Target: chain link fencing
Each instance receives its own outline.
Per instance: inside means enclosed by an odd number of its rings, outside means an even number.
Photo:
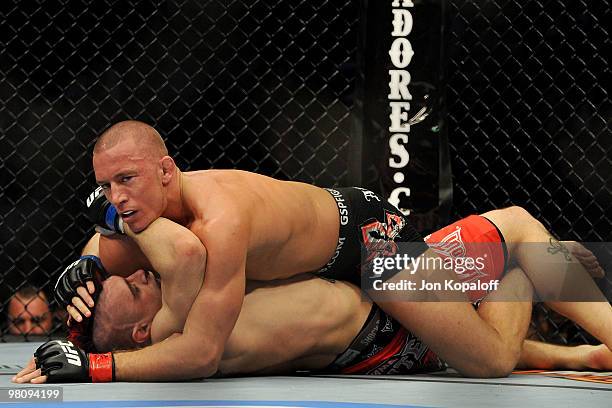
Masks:
[[[92,230],[83,213],[83,201],[94,186],[90,160],[93,139],[112,123],[129,118],[142,120],[158,128],[181,169],[237,168],[325,186],[350,184],[354,97],[359,75],[357,57],[360,50],[360,2],[218,1],[159,0],[97,1],[79,0],[19,2],[15,0],[0,3],[0,178],[0,309],[7,314],[12,294],[30,285],[49,294],[58,272],[78,253]],[[610,241],[611,161],[610,117],[612,109],[606,83],[610,83],[609,34],[610,5],[606,2],[516,1],[449,1],[447,31],[449,137],[454,178],[454,216],[460,216],[514,204],[525,207],[561,238],[585,241]],[[536,336],[558,342],[588,341],[579,329],[538,306],[533,326]],[[62,335],[61,315],[56,311],[51,334]],[[1,340],[13,339],[5,320]]]
[[[454,206],[457,216],[515,204],[524,207],[561,239],[582,241],[607,242],[612,241],[612,144],[610,82],[610,32],[611,4],[606,1],[500,1],[452,0],[450,4],[447,87],[451,153],[454,182]],[[534,311],[533,336],[561,343],[573,343],[589,340],[577,326],[539,305]],[[609,290],[612,277],[608,271],[607,279],[599,283]]]
[[[42,0],[30,2],[4,1],[0,3],[0,108],[1,206],[0,295],[2,315],[8,312],[11,294],[30,284],[50,294],[58,272],[77,256],[92,230],[84,215],[84,199],[95,187],[91,163],[92,141],[110,124],[133,117],[155,126],[167,141],[168,147],[181,169],[234,168],[258,172],[282,179],[299,180],[324,186],[347,184],[349,143],[359,7],[353,2],[228,1],[135,1]],[[62,333],[59,315],[52,333]],[[4,321],[2,340],[8,339],[9,327]]]

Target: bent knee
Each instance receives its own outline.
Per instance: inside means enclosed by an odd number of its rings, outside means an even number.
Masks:
[[[520,359],[520,355],[522,350],[522,340],[520,343],[509,347],[508,351],[496,361],[493,365],[493,373],[497,377],[505,377],[509,376],[516,367]]]
[[[536,219],[523,207],[514,205],[505,208],[493,210],[480,215],[488,219],[493,218],[499,221],[514,222],[527,221]]]
[[[511,206],[498,210],[505,213],[509,217],[516,220],[524,221],[535,220],[531,213],[523,207],[519,206]]]
[[[540,230],[544,226],[524,208],[520,206],[512,206],[501,209],[493,210],[480,215],[494,223],[501,232],[507,242],[519,242],[528,239],[529,232],[535,229]]]
[[[513,363],[508,360],[500,360],[490,366],[485,368],[482,378],[499,378],[508,377],[512,372],[516,366],[516,363]]]
[[[516,367],[519,361],[522,348],[522,345],[514,344],[506,344],[503,351],[499,351],[490,357],[486,359],[461,368],[455,367],[461,374],[467,377],[480,378],[497,378],[509,376]]]
[[[463,376],[475,378],[497,378],[506,377],[510,375],[518,363],[518,359],[503,357],[505,358],[498,358],[494,361],[479,365],[479,366],[461,369],[457,369]]]

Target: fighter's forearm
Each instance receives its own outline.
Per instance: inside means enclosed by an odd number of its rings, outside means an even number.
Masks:
[[[149,262],[132,239],[122,235],[103,236],[97,232],[89,240],[82,250],[81,255],[93,255],[99,257],[106,273],[110,275],[117,275],[126,277],[130,275],[135,271],[139,269],[152,269]]]
[[[120,381],[173,381],[209,377],[216,373],[218,365],[217,353],[213,345],[202,344],[202,338],[198,341],[181,334],[177,334],[159,343],[136,351],[118,352],[114,354],[115,364],[115,380]]]
[[[92,236],[83,249],[81,253],[81,255],[90,255],[99,256],[99,245],[100,235],[101,234],[97,233]]]
[[[125,226],[127,235],[135,242],[151,264],[152,268],[163,276],[166,273],[178,272],[181,273],[186,268],[203,268],[202,264],[206,258],[206,251],[200,239],[188,229],[174,222],[164,218],[159,218],[154,221],[144,230],[138,233],[131,231],[127,225]]]

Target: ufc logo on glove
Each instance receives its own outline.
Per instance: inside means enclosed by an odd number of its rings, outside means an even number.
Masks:
[[[76,350],[73,348],[71,348],[75,346],[70,342],[66,341],[67,342],[59,341],[58,340],[58,344],[59,344],[67,359],[68,363],[77,366],[81,367],[81,361]]]

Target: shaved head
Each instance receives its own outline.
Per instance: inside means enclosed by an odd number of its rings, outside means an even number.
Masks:
[[[92,162],[97,184],[101,186],[107,199],[122,215],[122,219],[135,232],[140,232],[167,210],[169,194],[180,200],[181,192],[181,173],[170,156],[160,134],[152,127],[140,121],[123,121],[112,126],[103,133],[96,142],[93,153]]]
[[[138,121],[129,120],[117,123],[106,130],[102,134],[97,140],[94,147],[94,155],[102,152],[124,142],[129,141],[133,142],[139,151],[150,157],[158,158],[169,155],[164,142],[159,133],[152,127],[145,123]]]

